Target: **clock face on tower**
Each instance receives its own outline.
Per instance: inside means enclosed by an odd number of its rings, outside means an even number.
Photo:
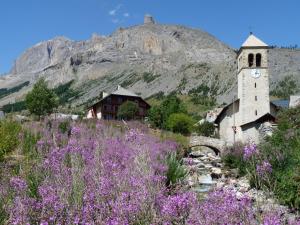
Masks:
[[[261,74],[261,71],[258,69],[252,69],[251,72],[252,77],[257,78],[259,78]]]

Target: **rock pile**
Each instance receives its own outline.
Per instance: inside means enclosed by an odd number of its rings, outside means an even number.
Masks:
[[[185,180],[185,184],[192,190],[198,193],[204,197],[211,190],[220,188],[229,189],[233,190],[238,198],[244,195],[248,195],[252,200],[259,211],[264,212],[268,212],[271,210],[275,210],[281,212],[283,216],[289,217],[290,218],[296,216],[289,211],[288,207],[280,205],[274,198],[272,193],[267,193],[256,189],[251,187],[249,181],[246,177],[239,177],[237,169],[230,169],[226,168],[222,162],[221,157],[217,155],[211,150],[202,147],[197,149],[192,149],[192,152],[187,157],[183,159],[183,162],[187,169],[188,169],[189,173]]]

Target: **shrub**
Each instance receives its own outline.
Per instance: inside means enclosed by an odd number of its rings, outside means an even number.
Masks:
[[[214,124],[207,121],[202,122],[204,123],[198,124],[197,125],[195,129],[198,134],[204,136],[209,137],[213,136],[215,132],[215,128]]]
[[[161,106],[153,106],[153,108],[152,106],[148,112],[148,116],[150,124],[154,127],[161,127],[164,122],[163,121],[162,111],[160,107]]]
[[[159,128],[163,129],[167,129],[167,121],[171,114],[178,113],[187,113],[187,111],[184,105],[180,99],[175,95],[169,95],[159,106],[155,106],[150,109],[149,112],[149,120],[151,124]]]
[[[167,180],[166,182],[167,186],[173,185],[177,183],[185,178],[188,172],[187,171],[182,165],[182,159],[178,159],[176,153],[171,153],[167,158],[166,160],[167,168],[166,176]]]
[[[191,117],[183,113],[173,113],[175,114],[171,114],[167,121],[166,126],[168,129],[176,133],[180,133],[186,135],[190,134],[192,130],[192,128],[195,122]]]
[[[40,79],[34,86],[31,92],[29,92],[26,96],[26,105],[28,109],[31,113],[40,117],[52,113],[54,108],[58,106],[58,98],[54,92],[48,88],[46,83],[44,79]]]
[[[21,129],[21,127],[19,123],[13,121],[5,120],[1,120],[0,123],[0,160],[3,160],[3,157],[8,153],[12,151],[18,146],[19,142],[19,133]]]
[[[71,128],[70,123],[70,121],[66,120],[61,122],[60,122],[58,127],[61,133],[64,133],[62,134],[69,132],[70,128]]]
[[[29,157],[30,158],[34,159],[37,154],[37,151],[36,146],[37,142],[40,138],[39,135],[34,135],[36,134],[31,133],[31,131],[24,129],[22,133],[23,138],[22,139],[22,146],[23,154]]]
[[[243,159],[244,144],[240,143],[235,143],[234,145],[226,148],[222,156],[222,160],[224,161],[225,165],[232,169],[236,167],[239,171],[240,175],[245,175],[246,173],[245,167]]]
[[[127,101],[123,103],[121,103],[123,104],[119,107],[117,115],[119,119],[131,120],[135,118],[135,117],[139,111],[139,107],[138,107],[137,103],[131,101]]]

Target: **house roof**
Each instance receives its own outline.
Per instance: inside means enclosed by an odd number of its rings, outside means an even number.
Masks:
[[[138,95],[124,88],[119,85],[118,84],[117,90],[111,93],[111,94],[116,95],[128,96],[139,97]]]
[[[283,108],[289,108],[289,102],[291,101],[287,100],[275,100],[271,101],[271,104],[275,105],[276,107]]]
[[[248,38],[246,40],[242,45],[242,47],[268,47],[268,45],[258,38],[252,34],[250,34]]]
[[[271,120],[275,121],[276,118],[272,115],[269,113],[267,113],[263,115],[254,121],[249,122],[241,125],[241,127],[248,125],[252,123],[258,123]]]
[[[140,96],[139,96],[136,94],[124,88],[119,85],[118,85],[116,90],[113,92],[109,94],[106,93],[106,94],[103,98],[99,100],[95,103],[92,104],[87,107],[88,108],[90,108],[96,105],[101,102],[105,99],[112,95],[128,96],[133,97],[139,98],[142,99],[150,108],[150,105]]]

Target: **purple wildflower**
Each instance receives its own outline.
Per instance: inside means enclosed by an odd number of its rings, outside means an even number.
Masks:
[[[281,214],[275,213],[277,214],[273,213],[270,213],[264,216],[263,225],[281,225],[283,221],[281,220],[280,215]]]
[[[253,144],[246,145],[244,148],[244,152],[243,156],[244,160],[246,160],[250,158],[254,155],[258,153],[257,147],[255,143],[251,143]]]
[[[27,184],[25,180],[21,178],[17,177],[14,177],[10,179],[10,184],[12,188],[14,188],[15,191],[21,192],[26,190],[27,188]]]
[[[257,165],[256,168],[256,172],[257,170],[258,175],[262,176],[266,174],[268,174],[272,172],[272,165],[266,160],[264,160],[261,165]]]

